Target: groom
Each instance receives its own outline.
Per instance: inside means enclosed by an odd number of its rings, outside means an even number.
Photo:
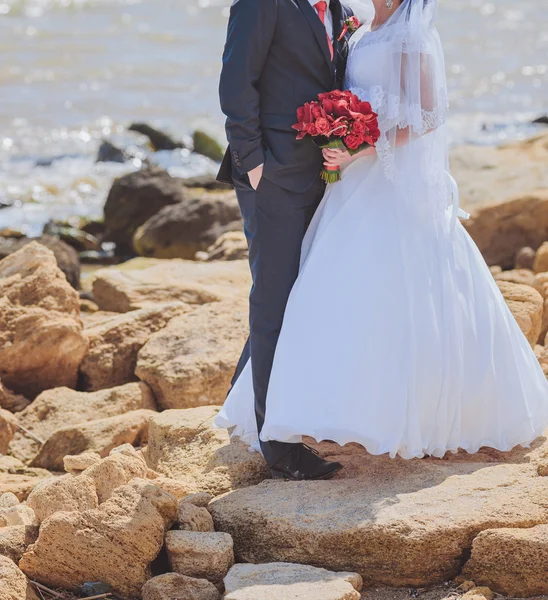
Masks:
[[[231,8],[220,85],[221,107],[227,117],[226,128],[229,145],[218,178],[234,185],[245,225],[253,283],[250,299],[250,336],[239,363],[233,384],[251,357],[258,432],[264,425],[268,385],[277,343],[289,294],[298,274],[303,237],[322,198],[325,187],[319,176],[323,160],[321,151],[308,138],[297,142],[295,130],[290,127],[296,122],[296,109],[322,93],[342,86],[348,51],[347,35],[340,38],[345,19],[353,14],[336,0],[235,0]],[[325,461],[306,445],[261,441],[261,447],[273,477],[296,480],[330,478],[341,468],[340,464]]]

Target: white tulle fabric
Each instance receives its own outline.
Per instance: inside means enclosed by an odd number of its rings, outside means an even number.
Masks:
[[[447,173],[447,145],[443,137],[446,103],[442,92],[446,83],[437,63],[424,59],[424,49],[440,44],[430,19],[425,36],[427,44],[413,37],[414,48],[420,53],[421,73],[428,64],[428,81],[436,103],[425,106],[423,94],[416,112],[397,95],[391,81],[394,49],[391,25],[370,34],[365,26],[352,37],[348,68],[348,86],[379,110],[385,142],[379,149],[379,157],[358,158],[343,170],[342,181],[329,187],[304,241],[300,275],[290,297],[272,370],[262,439],[295,442],[306,436],[343,443],[358,442],[373,454],[399,455],[407,459],[429,455],[440,457],[459,448],[474,453],[483,445],[503,450],[530,443],[548,427],[548,385],[536,357],[506,305],[482,257],[460,222],[454,223],[451,181]],[[215,422],[257,448],[258,442],[250,364],[246,366]],[[424,80],[418,72],[405,70],[405,90],[424,90]],[[397,130],[410,134],[404,144],[397,137]],[[411,0],[401,7],[418,8],[418,3]]]

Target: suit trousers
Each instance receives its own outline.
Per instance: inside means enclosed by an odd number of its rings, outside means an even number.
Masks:
[[[250,295],[250,336],[245,346],[233,379],[233,385],[251,357],[255,406],[259,434],[265,419],[268,386],[277,343],[280,332],[289,295],[298,275],[303,238],[325,191],[325,185],[319,176],[304,193],[295,193],[280,187],[263,177],[257,189],[253,190],[246,175],[240,177],[234,170],[233,180],[243,220],[249,248],[249,259],[253,283]],[[292,449],[292,444],[273,441],[261,443],[261,449],[268,464],[272,467]]]

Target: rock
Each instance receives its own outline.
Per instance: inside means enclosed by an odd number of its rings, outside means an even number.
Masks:
[[[18,420],[26,429],[45,442],[57,431],[64,428],[88,423],[95,420],[112,417],[141,409],[155,410],[155,401],[150,389],[144,383],[131,383],[122,386],[90,393],[78,392],[68,388],[57,388],[44,392],[26,409],[18,414]],[[10,453],[24,462],[28,462],[40,451],[40,445],[21,432],[17,432],[10,446]],[[63,465],[59,463],[59,468],[63,471]]]
[[[132,456],[119,453],[114,453],[84,471],[84,476],[93,481],[97,495],[99,503],[102,503],[109,499],[117,488],[127,484],[134,478],[145,479],[147,475],[148,468],[143,458],[136,453]]]
[[[212,518],[207,508],[202,507],[198,507],[188,502],[179,502],[178,515],[178,521],[179,529],[187,531],[204,532],[215,532]]]
[[[36,524],[36,519],[34,511],[29,505],[19,504],[8,508],[0,508],[0,527],[5,526],[18,526],[20,525],[27,526]]]
[[[101,251],[101,243],[98,238],[71,225],[50,220],[44,227],[44,233],[50,236],[61,240],[73,248],[78,252],[91,251]]]
[[[84,453],[79,455],[68,455],[63,458],[65,472],[77,475],[86,469],[101,461],[101,456],[97,453]]]
[[[548,580],[546,576],[546,566],[548,562],[548,525],[544,525],[520,529],[509,528],[491,529],[483,531],[475,538],[472,548],[472,554],[463,571],[467,576],[473,574],[474,581],[480,584],[487,585],[497,592],[508,595],[522,598],[539,595],[548,594]]]
[[[527,286],[504,281],[498,281],[498,286],[502,293],[506,302],[524,334],[532,346],[536,343],[541,332],[544,305],[542,297],[535,289]]]
[[[18,563],[26,549],[30,544],[35,542],[38,536],[38,526],[32,525],[28,526],[22,525],[13,525],[15,526],[0,527],[0,557],[6,557]]]
[[[112,586],[113,593],[124,598],[140,597],[142,587],[150,577],[150,564],[157,556],[162,548],[165,532],[175,520],[177,507],[175,499],[147,481],[134,479],[128,485],[118,488],[108,500],[95,509],[79,512],[60,512],[51,516],[42,524],[37,542],[29,547],[20,562],[20,567],[28,576],[49,586],[75,590],[77,586],[89,581],[101,581]]]
[[[0,454],[6,454],[10,443],[14,436],[18,428],[17,424],[17,420],[11,412],[0,408]]]
[[[15,506],[19,504],[19,500],[12,492],[7,492],[0,495],[0,509],[5,508],[9,508]]]
[[[14,239],[7,239],[0,238],[0,258],[4,258],[13,253],[18,251],[25,246],[32,243],[38,243],[52,251],[55,257],[59,269],[64,273],[69,284],[77,290],[80,286],[80,265],[78,255],[74,248],[62,241],[54,237],[48,235],[44,235],[37,238],[22,238],[18,240]]]
[[[233,544],[231,536],[225,533],[208,533],[189,531],[175,531],[167,531],[165,542],[169,562],[173,571],[187,576],[206,579],[219,587],[230,568],[234,563]]]
[[[526,269],[532,271],[536,255],[535,250],[529,247],[523,247],[517,252],[514,265],[515,269]]]
[[[462,597],[463,600],[493,600],[494,595],[490,589],[486,587],[475,587],[463,595]]]
[[[214,404],[221,405],[226,395],[248,333],[248,301],[244,299],[236,301],[213,303],[198,308],[186,315],[172,319],[167,327],[152,336],[139,352],[135,374],[151,387],[161,409],[186,408]]]
[[[104,241],[115,242],[118,255],[133,255],[132,239],[136,230],[163,207],[183,201],[186,197],[185,189],[180,179],[172,178],[166,170],[158,166],[148,165],[139,171],[130,173],[115,180],[107,198],[104,208],[104,218],[105,228]]]
[[[533,121],[534,124],[548,124],[548,116],[546,115],[539,117],[534,120]]]
[[[233,186],[218,181],[215,175],[211,174],[205,174],[188,178],[184,178],[183,182],[186,188],[199,188],[211,191],[214,190],[232,190]]]
[[[86,334],[89,340],[89,348],[80,366],[80,382],[83,389],[90,391],[109,388],[138,380],[134,374],[138,352],[153,334],[165,327],[173,317],[183,314],[189,310],[185,304],[178,302],[174,302],[114,316],[86,329]]]
[[[148,437],[148,429],[150,417],[157,414],[153,411],[142,409],[124,414],[61,428],[51,435],[31,462],[31,466],[44,468],[59,471],[63,469],[63,460],[66,455],[87,452],[97,452],[102,457],[107,456],[112,449],[124,443],[139,445],[146,444]]]
[[[214,496],[206,492],[200,492],[198,493],[192,494],[188,496],[184,499],[186,503],[190,503],[197,507],[202,507],[206,508],[209,504]]]
[[[0,379],[0,409],[4,409],[14,413],[20,412],[30,404],[30,401],[23,396],[12,392],[4,386],[4,385]]]
[[[234,192],[220,193],[195,194],[187,200],[163,208],[138,228],[133,238],[133,245],[136,252],[142,256],[168,259],[173,258],[194,259],[196,252],[205,250],[224,233],[242,229],[242,222],[239,207]]]
[[[488,264],[493,265],[499,265],[505,268],[513,268],[515,254],[526,245],[537,249],[548,237],[548,191],[541,190],[527,194],[522,194],[504,202],[482,207],[474,213],[469,221],[463,221],[464,225],[478,246]]]
[[[146,135],[155,151],[164,150],[172,150],[185,147],[184,142],[176,140],[167,134],[157,129],[156,129],[145,123],[134,123],[129,126],[129,131],[134,131]]]
[[[196,259],[207,261],[219,260],[224,261],[248,259],[248,245],[246,237],[244,233],[239,231],[232,231],[224,234],[217,239],[215,243],[210,246],[205,253],[197,253]]]
[[[136,452],[133,456],[117,453],[91,465],[77,476],[69,475],[44,481],[37,485],[29,497],[27,502],[34,510],[38,521],[42,522],[53,514],[62,511],[83,511],[96,508],[111,497],[114,491],[120,487],[126,485],[134,478],[145,478],[148,470],[144,461]]]
[[[358,574],[343,572],[337,573],[304,565],[284,563],[271,563],[261,565],[239,564],[232,567],[225,579],[225,600],[286,600],[290,598],[294,600],[361,600],[362,579]]]
[[[168,261],[153,259],[138,258],[114,267],[98,270],[93,281],[93,296],[102,311],[125,312],[146,307],[153,307],[160,303],[180,301],[190,304],[202,304],[240,297],[244,298],[248,296],[251,283],[248,264],[244,261],[204,264],[176,259]]]
[[[197,482],[190,477],[183,478],[183,480],[169,478],[161,475],[157,475],[154,477],[150,477],[150,469],[149,471],[149,477],[155,485],[174,496],[178,500],[186,499],[190,495],[198,488]]]
[[[499,273],[494,275],[495,281],[504,281],[532,287],[535,277],[535,275],[533,271],[526,269],[515,269],[513,270],[502,271]]]
[[[0,556],[0,600],[39,600],[26,577],[12,560],[4,556]]]
[[[69,286],[64,275],[59,269],[52,252],[39,244],[31,243],[0,261],[0,366],[0,376],[4,385],[15,392],[32,398],[45,389],[66,385],[73,388],[76,384],[78,367],[87,348],[87,340],[84,335],[79,317],[79,300],[77,292]]]
[[[220,407],[201,407],[187,410],[169,410],[155,415],[150,421],[149,436],[149,443],[145,452],[145,458],[149,467],[156,471],[174,479],[190,479],[195,481],[199,491],[206,491],[216,496],[237,487],[254,485],[269,476],[265,461],[258,452],[250,452],[248,446],[239,441],[230,439],[226,430],[213,428],[212,422]]]
[[[81,313],[88,313],[92,314],[98,312],[99,308],[93,301],[85,299],[80,299],[80,309]]]
[[[96,160],[97,163],[104,162],[124,163],[130,158],[124,151],[124,150],[116,146],[107,140],[102,140],[101,144],[99,148]]]
[[[485,448],[473,456],[463,453],[440,460],[432,459],[409,461],[369,455],[358,445],[348,445],[343,448],[327,443],[320,446],[321,455],[330,460],[339,460],[346,468],[332,481],[293,483],[268,480],[256,486],[237,490],[213,500],[208,507],[213,517],[216,529],[233,535],[237,562],[265,563],[278,561],[307,564],[336,571],[349,570],[360,573],[368,586],[422,587],[450,580],[461,572],[463,558],[470,550],[474,539],[482,530],[506,527],[530,527],[547,521],[548,478],[538,476],[537,471],[544,452],[548,452],[548,438],[539,439],[530,450],[518,448],[508,454]]]
[[[533,283],[533,286],[541,295],[544,299],[544,305],[543,318],[540,335],[539,336],[539,343],[543,343],[548,332],[548,273],[540,273],[535,276]]]
[[[149,580],[144,586],[142,590],[142,600],[221,600],[221,595],[215,586],[207,580],[189,577],[176,573],[166,573]]]
[[[193,144],[194,152],[201,154],[211,159],[216,162],[222,162],[225,152],[223,148],[216,140],[206,133],[200,130],[196,130],[193,135]]]
[[[532,269],[537,273],[541,273],[548,272],[548,242],[544,242],[536,252],[534,264]]]
[[[53,514],[63,511],[70,512],[74,511],[81,512],[92,509],[97,508],[99,504],[98,496],[94,480],[90,477],[66,475],[61,477],[46,479],[40,482],[29,495],[27,502],[34,512],[38,523],[41,523]]]

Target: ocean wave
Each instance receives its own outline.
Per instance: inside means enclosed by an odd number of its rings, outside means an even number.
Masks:
[[[10,16],[23,15],[29,17],[38,17],[51,10],[81,10],[90,7],[98,7],[114,5],[127,5],[140,4],[143,0],[3,0],[0,4],[0,16]]]

